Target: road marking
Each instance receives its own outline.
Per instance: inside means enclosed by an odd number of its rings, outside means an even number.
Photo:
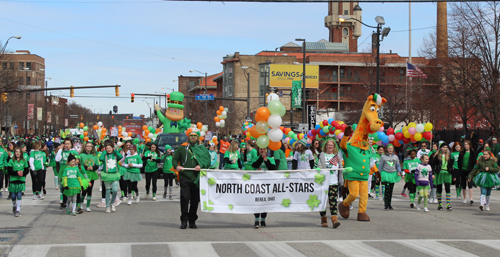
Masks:
[[[500,241],[498,240],[479,240],[474,242],[488,247],[490,247],[499,250],[500,250]]]
[[[408,241],[397,241],[397,243],[401,244],[408,247],[412,248],[418,251],[424,252],[432,256],[440,256],[444,257],[449,256],[462,257],[467,257],[478,256],[453,247],[438,242],[434,240],[410,240]]]
[[[171,256],[180,257],[205,256],[203,257],[217,257],[219,256],[215,251],[211,244],[212,243],[202,242],[191,243],[183,242],[178,242],[176,243],[168,243],[170,250]]]
[[[106,257],[113,256],[130,257],[132,256],[131,251],[131,245],[129,244],[92,244],[86,246],[85,255],[87,257],[101,257],[99,256]]]
[[[289,256],[292,257],[304,257],[304,255],[290,246],[285,242],[247,242],[246,245],[255,252],[258,256],[271,257]]]
[[[27,256],[34,257],[45,257],[52,246],[50,245],[24,245],[22,246],[15,246],[9,254],[8,256],[11,257],[23,257]]]
[[[384,252],[365,244],[361,241],[344,241],[332,241],[322,242],[325,244],[343,253],[348,256],[361,257],[366,256],[370,256],[385,257],[390,255]]]

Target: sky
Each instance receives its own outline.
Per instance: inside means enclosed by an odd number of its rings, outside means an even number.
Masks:
[[[186,76],[199,75],[188,71],[193,70],[214,74],[222,71],[222,57],[235,52],[243,54],[256,54],[263,50],[273,50],[299,37],[314,42],[328,38],[328,30],[324,25],[324,18],[328,13],[328,3],[264,3],[178,2],[155,0],[86,0],[69,1],[57,0],[0,0],[0,41],[2,45],[11,36],[22,36],[21,40],[11,39],[7,47],[9,51],[26,50],[45,58],[45,70],[49,88],[54,87],[112,85],[121,85],[119,98],[69,97],[69,91],[52,91],[52,94],[67,98],[91,109],[97,113],[108,113],[114,105],[118,106],[119,113],[132,113],[136,116],[143,114],[148,115],[155,99],[136,96],[134,104],[130,102],[130,93],[163,94],[177,88],[177,78],[181,75]],[[408,31],[409,27],[409,12],[408,3],[359,3],[362,10],[362,21],[370,25],[376,25],[375,16],[383,16],[391,31],[381,44],[381,52],[392,52],[406,57],[409,53]],[[418,56],[418,51],[422,46],[424,37],[436,30],[436,3],[412,3],[412,56]],[[114,96],[115,92],[113,88],[94,90],[75,90],[75,96]],[[362,25],[362,34],[358,41],[359,51],[369,51],[371,42],[370,35],[373,30]]]

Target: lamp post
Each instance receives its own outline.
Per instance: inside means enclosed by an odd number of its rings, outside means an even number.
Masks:
[[[305,123],[306,121],[306,75],[306,39],[297,38],[299,39],[295,39],[295,41],[302,41],[303,43],[302,49],[303,51],[303,64],[302,83],[302,123]],[[293,124],[290,125],[293,126]]]
[[[241,68],[246,76],[247,80],[247,116],[250,116],[250,75],[247,70],[249,68],[258,72],[260,72],[256,69],[248,66],[241,66]]]
[[[377,30],[376,35],[377,33],[377,39],[376,46],[377,44],[376,66],[376,93],[380,95],[380,41],[389,34],[390,30],[390,27],[385,27],[382,31],[382,26],[385,25],[385,21],[383,17],[381,16],[376,16],[375,19],[376,23],[377,21],[377,26],[370,26],[355,18],[343,15],[339,15],[339,21],[342,22],[346,21],[351,19],[359,22],[365,26],[372,28],[376,28]]]
[[[0,54],[4,54],[6,47],[10,39],[14,38],[17,39],[21,39],[21,36],[13,36],[9,37],[4,45],[0,51]]]
[[[207,92],[207,72],[204,73],[197,70],[190,70],[190,73],[195,72],[202,73],[200,74],[205,74],[205,91],[204,93],[206,96]],[[205,124],[208,124],[207,117],[208,101],[209,100],[205,100]]]

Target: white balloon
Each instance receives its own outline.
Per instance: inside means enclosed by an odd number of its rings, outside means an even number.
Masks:
[[[126,132],[122,132],[122,134],[120,134],[124,137],[127,137],[128,135],[128,133]]]
[[[126,131],[126,127],[122,127],[122,132],[125,132]]]
[[[222,116],[226,116],[227,114],[226,110],[225,112],[224,110],[221,114]]]
[[[281,140],[283,136],[283,132],[280,129],[276,128],[277,129],[271,129],[267,134],[269,138],[269,140],[274,141],[272,142],[277,142]]]
[[[122,142],[118,142],[117,145],[119,147],[121,147],[122,146]]]
[[[225,125],[225,120],[220,120],[220,125]]]
[[[221,125],[220,122],[216,122],[215,124],[217,128],[218,127]]]
[[[280,127],[282,123],[282,119],[278,114],[274,114],[270,116],[269,116],[268,120],[268,124],[271,128],[275,129]]]
[[[279,96],[276,94],[274,93],[272,93],[268,95],[267,100],[268,103],[274,100],[279,100]]]
[[[98,127],[102,127],[103,123],[101,122],[99,122],[97,123]]]
[[[202,131],[205,132],[209,131],[208,130],[208,126],[207,125],[203,125],[202,127]]]
[[[225,125],[226,124],[220,124],[220,126],[222,129]]]
[[[201,131],[200,134],[201,137],[204,137],[205,136],[205,132],[203,131]]]
[[[228,107],[224,108],[224,110],[227,114],[228,111],[228,108],[226,108]]]
[[[154,134],[153,133],[149,133],[148,136],[148,138],[153,138]]]
[[[417,132],[419,133],[423,133],[425,130],[425,126],[422,124],[417,124],[416,129]]]

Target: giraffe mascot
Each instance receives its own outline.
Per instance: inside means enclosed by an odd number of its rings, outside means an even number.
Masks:
[[[340,214],[343,218],[347,219],[350,214],[350,205],[359,195],[359,207],[357,221],[370,221],[369,217],[366,213],[366,209],[368,198],[368,177],[378,170],[377,169],[372,153],[369,149],[368,138],[369,134],[377,132],[383,126],[383,122],[378,117],[379,109],[388,100],[375,93],[368,97],[364,105],[361,116],[356,129],[352,134],[352,127],[346,127],[344,135],[341,141],[340,145],[346,156],[344,159],[344,166],[353,168],[351,172],[344,172],[345,185],[347,185],[349,190],[348,196],[338,206]]]

